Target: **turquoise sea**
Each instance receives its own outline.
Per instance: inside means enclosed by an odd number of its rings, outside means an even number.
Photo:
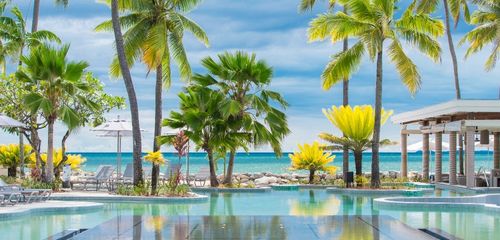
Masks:
[[[289,153],[284,153],[282,157],[278,158],[272,153],[238,153],[235,162],[235,173],[242,173],[246,172],[251,173],[260,172],[283,173],[290,172],[288,169],[290,165]],[[71,153],[74,154],[80,154],[87,159],[81,168],[86,171],[94,171],[99,165],[103,164],[116,165],[116,153]],[[396,152],[387,152],[380,155],[380,171],[400,170],[400,164],[401,154]],[[476,152],[476,170],[480,167],[486,167],[489,171],[493,166],[493,153],[486,151]],[[207,166],[207,159],[205,153],[190,153],[190,172],[196,172],[201,166]],[[421,171],[422,161],[421,151],[416,153],[409,153],[408,160],[408,171]],[[365,153],[363,156],[363,172],[371,172],[371,153]],[[126,163],[132,163],[132,153],[122,153],[122,171],[124,171]],[[332,165],[342,167],[342,153],[334,153],[336,157]],[[448,154],[446,151],[443,155],[443,171],[448,173]],[[169,161],[175,163],[178,161],[178,157],[172,153],[164,153],[164,155]],[[218,160],[218,172],[223,173],[223,160]],[[430,171],[434,172],[434,154],[432,154]],[[354,170],[354,159],[352,155],[350,157],[350,169]],[[150,164],[144,163],[144,167],[150,167]],[[185,165],[185,157],[181,160]],[[163,173],[166,167],[162,167]]]

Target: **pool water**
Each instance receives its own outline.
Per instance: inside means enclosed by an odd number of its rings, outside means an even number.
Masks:
[[[118,217],[141,216],[154,227],[156,217],[175,216],[309,216],[336,215],[383,215],[393,217],[414,228],[437,228],[463,239],[497,239],[500,234],[500,216],[483,212],[459,211],[434,212],[425,210],[408,212],[392,210],[377,210],[372,207],[373,197],[359,196],[351,196],[328,193],[324,190],[310,190],[302,189],[298,191],[274,191],[266,193],[208,193],[209,199],[206,203],[186,204],[155,204],[133,203],[106,203],[103,209],[87,212],[76,212],[68,213],[60,212],[23,217],[6,220],[0,220],[0,239],[42,239],[67,229],[91,228],[110,220]],[[433,196],[457,196],[452,192],[436,190]]]

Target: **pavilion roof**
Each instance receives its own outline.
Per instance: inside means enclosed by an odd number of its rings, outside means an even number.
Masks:
[[[500,100],[455,100],[430,106],[415,110],[394,115],[391,119],[393,123],[402,124],[420,123],[428,121],[432,121],[449,122],[463,120],[500,120]]]

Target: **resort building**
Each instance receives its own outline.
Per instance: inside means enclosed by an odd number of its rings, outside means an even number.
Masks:
[[[408,136],[415,134],[422,135],[422,175],[425,180],[429,180],[430,145],[429,139],[431,134],[435,137],[434,147],[435,151],[434,157],[435,165],[435,182],[447,182],[451,185],[464,185],[469,188],[481,186],[479,179],[485,179],[487,187],[500,187],[500,100],[455,100],[399,114],[392,117],[393,122],[401,125],[401,173],[403,177],[408,177]],[[493,164],[489,166],[475,166],[475,148],[477,141],[481,144],[491,144],[493,148]],[[449,174],[444,176],[442,169],[443,135],[448,135],[449,141]],[[486,177],[486,170],[492,169],[490,177]],[[463,162],[461,158],[461,146],[463,146]],[[476,174],[476,169],[482,170]]]

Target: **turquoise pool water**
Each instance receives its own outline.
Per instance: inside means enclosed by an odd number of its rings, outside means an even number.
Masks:
[[[500,216],[481,212],[461,211],[446,212],[418,211],[407,212],[401,211],[377,210],[372,207],[372,197],[330,194],[323,190],[301,190],[297,191],[274,191],[266,193],[231,193],[209,194],[210,198],[207,203],[187,204],[155,204],[133,203],[105,203],[104,209],[88,212],[66,213],[62,212],[25,217],[6,220],[0,220],[0,239],[42,239],[66,229],[83,228],[90,228],[114,218],[122,216],[142,215],[146,222],[150,221],[153,228],[155,224],[165,224],[164,222],[155,223],[155,216],[172,216],[185,215],[194,216],[215,215],[226,216],[230,215],[241,216],[268,216],[272,215],[283,216],[357,215],[386,215],[398,219],[414,228],[438,228],[464,239],[494,239],[500,235]],[[445,191],[437,191],[432,195],[441,196],[453,196],[456,194]]]

